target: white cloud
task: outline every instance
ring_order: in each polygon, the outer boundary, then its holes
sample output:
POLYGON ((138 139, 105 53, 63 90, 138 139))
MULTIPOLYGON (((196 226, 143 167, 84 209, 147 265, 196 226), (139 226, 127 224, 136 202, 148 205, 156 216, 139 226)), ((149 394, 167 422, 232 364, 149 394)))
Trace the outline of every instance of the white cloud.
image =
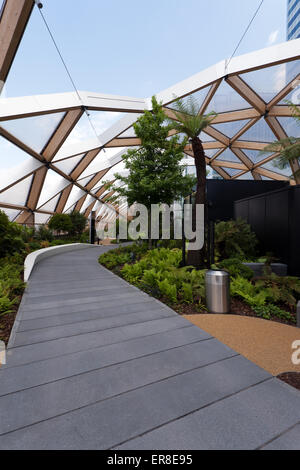
POLYGON ((272 32, 269 35, 267 45, 269 46, 275 43, 277 39, 279 34, 279 30, 276 30, 272 32))

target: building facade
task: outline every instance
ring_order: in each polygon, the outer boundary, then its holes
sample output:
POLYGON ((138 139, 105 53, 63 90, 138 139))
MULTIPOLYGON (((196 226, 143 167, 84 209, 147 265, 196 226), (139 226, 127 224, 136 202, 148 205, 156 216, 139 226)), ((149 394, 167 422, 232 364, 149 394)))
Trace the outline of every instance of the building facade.
POLYGON ((287 39, 290 40, 300 38, 300 0, 288 0, 287 13, 287 39))

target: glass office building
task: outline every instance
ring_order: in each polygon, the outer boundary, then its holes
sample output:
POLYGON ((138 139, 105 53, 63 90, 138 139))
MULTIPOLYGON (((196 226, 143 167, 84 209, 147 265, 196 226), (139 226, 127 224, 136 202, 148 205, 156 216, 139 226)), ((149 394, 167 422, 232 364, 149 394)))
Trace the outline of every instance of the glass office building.
POLYGON ((290 40, 300 38, 300 0, 288 0, 287 13, 287 39, 290 40))

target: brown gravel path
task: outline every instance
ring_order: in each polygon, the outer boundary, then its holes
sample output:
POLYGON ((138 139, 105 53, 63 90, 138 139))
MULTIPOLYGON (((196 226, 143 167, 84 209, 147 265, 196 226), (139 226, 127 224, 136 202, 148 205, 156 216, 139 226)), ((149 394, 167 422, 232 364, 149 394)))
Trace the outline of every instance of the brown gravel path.
POLYGON ((294 365, 291 360, 291 356, 293 352, 291 345, 296 340, 300 340, 300 329, 292 326, 286 325, 271 321, 251 317, 232 315, 200 314, 198 315, 185 315, 184 317, 197 326, 206 331, 236 351, 255 363, 275 376, 283 372, 292 371, 300 372, 300 365, 294 365))

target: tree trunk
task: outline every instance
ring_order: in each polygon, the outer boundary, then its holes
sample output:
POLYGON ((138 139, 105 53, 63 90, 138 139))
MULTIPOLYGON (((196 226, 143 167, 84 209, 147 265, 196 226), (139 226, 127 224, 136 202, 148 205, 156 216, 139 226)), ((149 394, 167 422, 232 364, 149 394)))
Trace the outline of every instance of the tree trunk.
MULTIPOLYGON (((196 228, 196 204, 204 204, 204 223, 206 227, 206 214, 207 210, 206 199, 206 166, 205 155, 202 143, 199 137, 192 138, 192 147, 194 156, 196 171, 197 183, 195 197, 195 202, 192 213, 193 225, 193 232, 196 228)), ((204 247, 200 250, 188 250, 187 259, 187 264, 194 266, 198 268, 202 268, 206 267, 206 244, 204 240, 204 247)))

